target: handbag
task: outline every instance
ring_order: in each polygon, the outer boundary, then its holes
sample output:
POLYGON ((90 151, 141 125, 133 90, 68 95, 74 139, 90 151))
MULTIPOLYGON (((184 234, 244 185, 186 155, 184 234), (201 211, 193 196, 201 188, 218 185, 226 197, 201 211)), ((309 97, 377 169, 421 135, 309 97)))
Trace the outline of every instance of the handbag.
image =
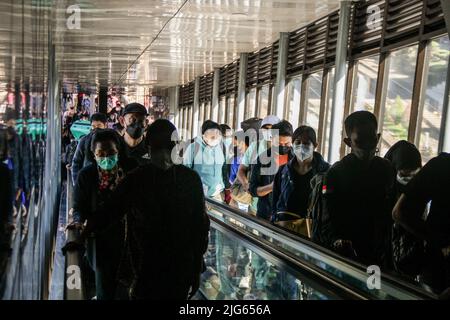
POLYGON ((231 197, 234 201, 247 205, 251 205, 253 199, 251 195, 248 191, 245 191, 242 185, 238 183, 234 183, 231 187, 231 197))
POLYGON ((398 224, 394 224, 392 231, 392 250, 394 266, 397 272, 411 276, 415 276, 420 274, 425 258, 425 250, 424 241, 418 239, 398 224))
POLYGON ((311 238, 312 223, 312 219, 308 217, 307 218, 303 218, 296 214, 284 211, 281 211, 276 213, 276 221, 273 223, 278 226, 308 238, 311 238))

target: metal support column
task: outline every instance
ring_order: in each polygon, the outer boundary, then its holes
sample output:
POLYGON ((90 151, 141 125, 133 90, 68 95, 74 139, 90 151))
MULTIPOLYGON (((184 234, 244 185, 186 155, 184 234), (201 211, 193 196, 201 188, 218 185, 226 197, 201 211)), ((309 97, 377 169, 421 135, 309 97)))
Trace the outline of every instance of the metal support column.
POLYGON ((239 72, 238 88, 237 105, 237 113, 235 118, 235 122, 234 129, 239 130, 240 128, 240 124, 244 121, 245 113, 245 104, 246 84, 246 80, 248 60, 248 53, 240 53, 239 72))
POLYGON ((190 119, 192 122, 192 137, 195 137, 199 135, 200 131, 201 124, 199 124, 199 91, 200 77, 196 77, 195 79, 194 90, 194 97, 193 106, 192 119, 190 119))
MULTIPOLYGON (((439 148, 439 152, 450 152, 450 110, 449 106, 450 102, 450 68, 448 68, 445 91, 444 102, 444 106, 443 104, 444 109, 442 125, 442 132, 443 136, 440 140, 439 148)), ((443 11, 448 33, 450 38, 450 2, 447 0, 441 0, 441 6, 443 11)), ((449 61, 450 64, 450 58, 449 61)))
POLYGON ((213 87, 212 98, 212 109, 211 120, 218 122, 219 120, 219 94, 220 74, 220 70, 221 69, 218 68, 214 69, 213 87))
POLYGON ((101 85, 99 89, 98 100, 98 112, 102 113, 107 114, 107 108, 108 96, 107 98, 108 92, 108 87, 105 85, 101 85))
POLYGON ((273 101, 274 105, 272 109, 274 114, 276 114, 281 120, 284 116, 284 102, 285 98, 286 78, 286 74, 288 55, 289 33, 284 32, 280 33, 279 48, 279 52, 277 64, 277 73, 275 86, 274 97, 273 101))
POLYGON ((340 156, 340 141, 342 137, 344 116, 345 100, 346 78, 347 43, 349 36, 349 30, 351 11, 351 1, 340 1, 340 9, 336 55, 336 66, 333 95, 330 126, 329 151, 328 158, 331 163, 339 160, 340 156))

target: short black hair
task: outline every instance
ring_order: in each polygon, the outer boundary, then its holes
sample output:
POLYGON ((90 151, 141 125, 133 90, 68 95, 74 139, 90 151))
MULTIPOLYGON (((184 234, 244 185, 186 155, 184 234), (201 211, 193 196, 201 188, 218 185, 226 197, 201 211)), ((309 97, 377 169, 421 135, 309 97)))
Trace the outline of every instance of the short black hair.
POLYGON ((421 155, 419 151, 415 145, 409 142, 404 140, 400 140, 391 147, 386 153, 385 158, 391 162, 394 167, 396 171, 403 170, 413 170, 422 167, 422 160, 421 155))
POLYGON ((225 135, 227 130, 231 130, 231 127, 226 124, 220 124, 219 127, 220 125, 220 130, 223 136, 224 135, 225 135))
POLYGON ((0 161, 4 161, 7 157, 8 153, 8 148, 7 131, 6 127, 2 125, 0 125, 0 161))
MULTIPOLYGON (((278 123, 272 126, 271 129, 272 130, 278 130, 278 131, 276 134, 276 135, 281 136, 293 136, 293 128, 290 122, 286 120, 283 120, 278 123)), ((276 131, 272 131, 275 132, 277 132, 276 131)))
POLYGON ((292 140, 295 141, 300 138, 304 135, 306 135, 311 142, 312 142, 314 146, 317 146, 317 136, 315 131, 312 127, 304 125, 302 125, 295 130, 292 137, 292 140))
POLYGON ((221 129, 220 125, 217 123, 211 120, 207 120, 202 124, 201 131, 203 135, 207 130, 213 129, 216 129, 220 131, 221 129))
POLYGON ((147 146, 149 146, 154 150, 160 150, 162 149, 171 150, 175 147, 176 143, 175 139, 179 137, 177 135, 175 138, 174 134, 177 130, 174 124, 172 124, 169 120, 160 118, 156 120, 147 128, 146 141, 147 146))
POLYGON ((375 132, 376 130, 377 132, 378 124, 377 120, 374 114, 368 111, 358 111, 354 112, 348 116, 345 120, 344 124, 347 137, 350 137, 352 132, 353 132, 354 128, 358 127, 367 126, 372 126, 375 132))
POLYGON ((101 113, 94 113, 90 118, 90 122, 97 121, 104 123, 108 122, 107 121, 107 116, 105 114, 101 113))
POLYGON ((7 122, 11 120, 16 120, 18 118, 18 114, 16 110, 11 108, 9 108, 7 107, 4 114, 3 118, 5 122, 7 122))
POLYGON ((121 148, 121 144, 119 136, 114 130, 110 129, 98 129, 94 134, 92 137, 91 142, 90 148, 92 153, 95 153, 96 144, 110 141, 113 142, 116 146, 119 151, 121 148))

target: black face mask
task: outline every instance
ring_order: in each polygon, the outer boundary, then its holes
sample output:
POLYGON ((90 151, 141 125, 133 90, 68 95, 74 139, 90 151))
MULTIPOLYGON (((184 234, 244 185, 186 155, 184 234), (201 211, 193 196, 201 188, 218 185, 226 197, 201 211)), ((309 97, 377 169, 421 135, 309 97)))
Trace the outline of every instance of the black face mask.
POLYGON ((281 155, 285 155, 290 153, 291 149, 291 147, 287 146, 279 146, 279 154, 281 155))
POLYGON ((127 126, 126 131, 130 137, 134 139, 138 139, 142 136, 144 132, 144 128, 140 124, 136 123, 132 123, 134 124, 127 126))

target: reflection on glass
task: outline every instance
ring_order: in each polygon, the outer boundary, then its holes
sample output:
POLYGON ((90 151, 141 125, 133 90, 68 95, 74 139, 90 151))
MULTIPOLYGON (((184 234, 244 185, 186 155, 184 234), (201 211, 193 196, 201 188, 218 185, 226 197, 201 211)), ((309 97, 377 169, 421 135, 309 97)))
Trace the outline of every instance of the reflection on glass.
POLYGON ((245 119, 248 119, 256 116, 256 88, 252 88, 247 94, 246 99, 246 112, 245 119))
POLYGON ((384 105, 382 105, 383 123, 382 130, 381 155, 384 155, 389 148, 399 140, 406 140, 408 137, 408 131, 413 90, 418 46, 416 45, 395 51, 391 53, 388 59, 388 65, 386 77, 387 79, 387 90, 384 105))
POLYGON ((226 103, 226 96, 222 96, 220 99, 219 107, 219 111, 218 122, 220 123, 224 123, 225 121, 226 103))
POLYGON ((284 118, 288 120, 292 125, 294 129, 298 127, 299 113, 300 108, 301 90, 301 78, 293 78, 288 84, 286 91, 286 102, 285 113, 284 118))
POLYGON ((235 104, 235 100, 234 96, 230 96, 227 100, 227 117, 226 124, 227 124, 232 128, 234 128, 234 116, 235 104))
POLYGON ((433 157, 437 156, 439 142, 445 92, 447 70, 449 61, 450 45, 448 35, 431 41, 427 49, 427 56, 425 64, 424 82, 422 88, 421 99, 419 109, 418 122, 419 126, 417 132, 416 142, 422 155, 422 160, 425 163, 433 157))
POLYGON ((308 285, 292 274, 268 260, 249 248, 240 240, 211 227, 208 250, 205 256, 206 270, 202 275, 201 291, 208 300, 316 300, 329 299, 329 297, 308 285))
POLYGON ((334 90, 335 67, 329 71, 328 78, 328 90, 326 103, 325 110, 325 116, 326 122, 324 123, 323 136, 323 145, 321 149, 322 156, 326 159, 328 159, 329 141, 331 133, 330 131, 331 115, 332 106, 334 90))
POLYGON ((259 91, 259 98, 258 105, 259 113, 259 117, 262 118, 266 117, 268 115, 269 107, 269 93, 270 89, 269 85, 264 85, 266 86, 261 87, 259 91))
POLYGON ((364 110, 374 112, 376 89, 378 76, 379 54, 374 56, 368 57, 357 61, 355 65, 355 71, 354 84, 352 92, 351 111, 357 111, 364 110))
POLYGON ((306 124, 318 131, 319 124, 320 104, 321 100, 322 80, 323 72, 321 71, 310 75, 307 80, 306 105, 307 110, 306 113, 306 124))

